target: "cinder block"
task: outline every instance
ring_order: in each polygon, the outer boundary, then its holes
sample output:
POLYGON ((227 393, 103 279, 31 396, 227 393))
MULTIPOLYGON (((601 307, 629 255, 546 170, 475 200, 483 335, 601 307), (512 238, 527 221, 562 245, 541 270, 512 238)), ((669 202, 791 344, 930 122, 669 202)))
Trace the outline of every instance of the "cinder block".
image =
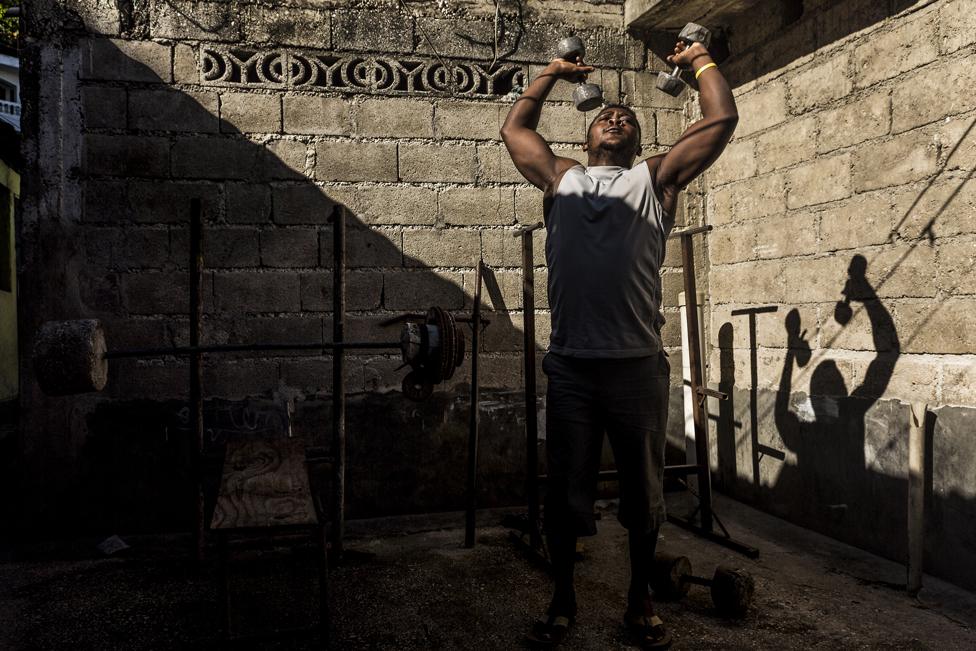
POLYGON ((266 43, 273 46, 289 45, 327 50, 332 48, 331 35, 331 13, 327 8, 319 9, 275 6, 269 7, 254 5, 246 9, 245 29, 248 41, 254 43, 266 43))
POLYGON ((850 93, 854 86, 849 76, 850 58, 846 52, 841 52, 817 61, 808 67, 790 76, 787 85, 789 93, 789 107, 794 114, 800 114, 816 107, 844 97, 850 93))
POLYGON ((884 91, 872 94, 838 108, 820 112, 817 116, 820 123, 818 139, 818 152, 822 153, 829 152, 841 147, 852 145, 888 134, 891 114, 891 103, 888 92, 884 91))
POLYGON ((919 67, 936 59, 938 55, 938 41, 935 18, 931 15, 899 21, 894 29, 883 33, 876 33, 854 49, 853 55, 855 76, 854 81, 858 87, 866 87, 919 67))
POLYGON ((397 181, 397 145, 392 143, 345 141, 326 141, 316 143, 316 154, 315 177, 320 180, 333 181, 397 181))
MULTIPOLYGON (((267 342, 292 344, 311 343, 319 343, 323 341, 323 318, 319 315, 290 315, 269 317, 249 316, 234 319, 230 341, 267 342)), ((274 356, 304 356, 307 352, 274 351, 274 356)))
POLYGON ((319 261, 319 232, 315 229, 275 229, 260 232, 260 251, 261 265, 265 267, 278 268, 313 267, 317 266, 319 261))
POLYGON ((781 303, 796 304, 833 302, 839 299, 840 292, 848 281, 848 270, 851 258, 836 255, 816 258, 805 258, 801 264, 791 260, 783 260, 781 303), (817 278, 816 282, 810 281, 817 278))
POLYGON ((439 193, 438 218, 444 223, 450 225, 511 225, 514 221, 514 205, 513 192, 510 188, 449 188, 439 193))
POLYGON ((455 267, 474 267, 480 258, 481 250, 480 232, 475 229, 450 229, 410 230, 403 232, 403 251, 405 266, 455 267))
POLYGON ((515 210, 517 223, 521 225, 533 225, 540 222, 544 222, 544 216, 543 191, 533 187, 531 188, 519 188, 515 190, 515 210))
POLYGON ((179 43, 174 45, 173 56, 173 80, 177 83, 196 84, 200 83, 200 58, 198 52, 193 46, 185 44, 179 43))
MULTIPOLYGON (((654 114, 656 125, 656 136, 655 141, 658 145, 667 146, 673 145, 679 138, 685 130, 685 120, 682 113, 674 111, 659 111, 654 114)), ((646 127, 642 119, 643 137, 646 138, 647 134, 646 127)))
POLYGON ((155 83, 161 82, 168 83, 172 81, 172 51, 171 46, 149 41, 129 41, 110 39, 93 39, 88 42, 86 55, 83 62, 82 74, 84 78, 108 81, 142 82, 155 83))
POLYGON ((296 140, 283 138, 269 141, 261 150, 259 177, 263 179, 276 180, 304 180, 308 178, 310 171, 308 167, 308 148, 304 142, 296 140))
MULTIPOLYGON (((403 267, 403 233, 399 228, 379 227, 354 227, 350 224, 346 234, 346 266, 350 268, 365 267, 403 267)), ((321 265, 328 267, 332 265, 333 255, 333 246, 332 229, 320 231, 320 247, 321 265)))
POLYGON ((917 353, 969 355, 976 345, 976 329, 970 327, 972 316, 976 311, 976 299, 967 298, 951 298, 934 305, 930 299, 912 299, 894 302, 894 309, 902 344, 901 353, 906 354, 917 353))
POLYGON ((758 162, 756 158, 756 139, 744 140, 735 137, 706 174, 711 187, 715 187, 733 181, 745 179, 755 175, 758 168, 758 162))
POLYGON ((433 103, 422 99, 390 98, 381 98, 365 99, 353 105, 353 118, 356 134, 372 137, 392 137, 405 138, 409 137, 428 138, 433 137, 433 103))
POLYGON ((205 365, 203 382, 210 396, 228 399, 240 399, 257 396, 268 396, 278 388, 279 364, 278 360, 262 359, 235 359, 231 360, 221 360, 219 364, 205 365))
POLYGON ((266 94, 242 92, 227 92, 220 95, 220 121, 221 131, 229 133, 280 133, 282 129, 282 121, 281 96, 277 94, 266 94))
POLYGON ((756 138, 756 158, 759 174, 764 173, 772 170, 790 166, 803 161, 816 159, 817 133, 816 122, 813 117, 792 119, 784 125, 763 133, 756 138))
POLYGON ((961 90, 976 88, 976 55, 964 58, 955 58, 934 66, 927 66, 923 71, 902 77, 892 91, 892 133, 898 133, 939 120, 945 117, 971 111, 974 106, 970 93, 961 90), (952 89, 947 88, 946 82, 951 79, 952 89))
MULTIPOLYGON (((493 312, 490 316, 492 323, 484 331, 482 337, 482 352, 521 352, 524 347, 524 318, 522 313, 512 314, 501 312, 493 312)), ((548 345, 550 334, 550 322, 547 314, 541 314, 536 317, 535 328, 535 342, 534 349, 539 350, 545 350, 548 345)))
POLYGON ((163 177, 168 176, 170 161, 170 145, 168 139, 147 136, 98 135, 89 134, 84 138, 85 150, 85 173, 93 175, 132 176, 143 177, 163 177))
POLYGON ((953 53, 962 48, 976 43, 976 15, 969 0, 952 0, 943 4, 939 11, 939 24, 940 40, 942 44, 941 50, 943 54, 953 53))
POLYGON ((83 221, 87 223, 115 223, 130 220, 130 215, 125 182, 120 180, 108 180, 102 181, 88 180, 83 184, 84 206, 82 216, 83 221))
POLYGON ((754 219, 786 211, 786 194, 783 176, 779 172, 730 184, 712 192, 708 197, 708 221, 712 224, 716 224, 754 219))
POLYGON ((744 262, 715 268, 709 276, 709 292, 711 304, 740 303, 763 305, 782 302, 784 294, 783 281, 783 262, 774 260, 772 261, 744 262))
POLYGON ((546 103, 542 110, 537 130, 540 135, 548 142, 575 143, 581 143, 585 142, 587 123, 584 114, 580 113, 573 105, 546 103))
MULTIPOLYGON (((495 269, 489 268, 482 276, 483 285, 481 295, 483 310, 501 311, 518 310, 522 308, 522 279, 520 273, 516 271, 495 269)), ((474 303, 473 299, 476 292, 477 276, 475 271, 466 271, 463 275, 465 298, 464 309, 468 310, 472 309, 474 303)))
POLYGON ((477 145, 478 171, 477 179, 479 183, 492 183, 496 182, 509 183, 520 183, 525 181, 516 168, 507 149, 503 146, 493 145, 477 145))
POLYGON ((643 72, 627 70, 620 73, 620 87, 624 103, 634 106, 638 106, 678 110, 682 110, 686 97, 686 93, 676 98, 656 88, 658 72, 643 72))
POLYGON ((786 85, 782 82, 773 82, 736 98, 739 120, 735 134, 739 138, 743 138, 751 134, 783 122, 787 118, 786 93, 786 85))
POLYGON ((789 187, 787 204, 792 209, 842 199, 851 195, 851 157, 848 153, 828 158, 819 159, 792 169, 786 174, 789 187))
POLYGON ((752 260, 758 258, 756 248, 759 228, 753 220, 745 223, 723 225, 714 229, 708 236, 708 258, 712 264, 719 265, 752 260))
POLYGON ((249 141, 224 137, 187 137, 176 139, 172 151, 172 172, 174 176, 185 178, 248 180, 258 176, 264 154, 263 147, 249 141))
MULTIPOLYGON (((868 266, 866 276, 880 298, 917 298, 926 297, 933 298, 941 291, 948 291, 950 286, 940 286, 937 280, 936 250, 930 246, 915 242, 905 245, 899 245, 875 252, 868 256, 868 266)), ((956 260, 956 265, 965 264, 964 260, 956 260)))
POLYGON ((123 273, 121 288, 124 308, 131 314, 147 315, 152 314, 184 314, 188 308, 188 278, 186 273, 164 272, 123 273))
POLYGON ((97 86, 87 86, 82 88, 82 106, 85 128, 89 130, 101 128, 114 129, 123 129, 126 124, 126 114, 127 104, 126 91, 120 88, 97 86))
POLYGON ((460 272, 435 272, 424 270, 387 271, 384 275, 385 286, 384 299, 384 307, 389 310, 401 311, 424 309, 433 305, 453 310, 462 309, 464 302, 464 295, 462 289, 463 278, 460 272))
POLYGON ((892 216, 892 200, 887 192, 875 192, 856 195, 849 200, 838 205, 834 205, 819 213, 820 229, 820 251, 827 252, 883 244, 889 241, 893 227, 892 216))
POLYGON ((863 144, 854 152, 853 176, 854 188, 857 192, 902 184, 925 178, 937 172, 937 143, 931 135, 923 130, 916 130, 900 135, 888 140, 863 144))
POLYGON ((268 273, 249 271, 251 272, 216 272, 214 279, 214 299, 217 310, 227 312, 301 312, 300 285, 300 276, 296 273, 268 273))
POLYGON ((331 355, 330 357, 281 360, 280 375, 282 383, 287 387, 291 387, 310 394, 331 392, 333 384, 333 368, 331 355))
POLYGON ((926 241, 931 237, 948 237, 976 232, 976 224, 971 217, 976 213, 976 179, 950 179, 932 183, 924 182, 904 187, 893 194, 894 206, 892 212, 899 237, 911 241, 926 241))
MULTIPOLYGON (((437 212, 437 194, 435 190, 424 187, 402 186, 362 186, 343 190, 343 194, 338 196, 356 218, 365 224, 418 225, 433 225, 437 212)), ((329 190, 334 193, 340 188, 334 187, 329 190)))
POLYGON ((283 99, 283 113, 284 131, 289 134, 334 135, 347 135, 351 134, 350 102, 343 98, 318 95, 309 96, 303 95, 285 95, 283 99))
MULTIPOLYGON (((586 48, 586 59, 589 64, 599 67, 635 69, 644 65, 645 49, 643 42, 622 34, 618 27, 610 28, 584 27, 574 31, 583 38, 586 48)), ((534 63, 551 60, 554 56, 554 49, 557 42, 567 34, 567 24, 560 20, 553 20, 549 22, 536 22, 531 29, 523 32, 519 41, 519 48, 512 56, 513 60, 530 61, 534 63)))
MULTIPOLYGON (((258 239, 260 234, 257 230, 249 228, 211 228, 206 228, 204 243, 204 263, 207 268, 245 268, 258 266, 260 261, 258 239)), ((187 229, 180 229, 182 245, 174 248, 175 260, 182 265, 188 264, 185 259, 189 249, 189 241, 187 229)))
POLYGON ((414 23, 413 18, 399 11, 376 9, 367 10, 346 10, 335 13, 332 28, 333 46, 339 50, 349 50, 395 52, 411 52, 414 46, 414 23))
POLYGON ((462 18, 441 18, 419 17, 416 29, 417 42, 416 51, 421 54, 432 57, 441 56, 491 61, 493 57, 493 43, 495 39, 495 23, 485 16, 469 15, 462 18))
POLYGON ((512 390, 517 390, 523 388, 523 373, 521 356, 509 353, 484 354, 479 361, 479 385, 485 388, 494 388, 512 390))
POLYGON ((164 3, 154 4, 150 20, 150 33, 155 38, 180 40, 227 41, 240 41, 243 34, 241 19, 236 8, 224 2, 202 2, 179 0, 171 0, 164 3))
POLYGON ((275 186, 272 190, 272 213, 273 219, 276 223, 286 225, 311 224, 324 224, 329 222, 335 210, 338 200, 330 197, 326 188, 311 184, 275 186))
POLYGON ((942 403, 949 405, 971 405, 976 404, 976 360, 969 356, 959 358, 949 358, 945 360, 942 372, 943 376, 942 387, 942 403))
POLYGON ((477 167, 475 149, 474 145, 446 146, 435 146, 405 143, 398 148, 400 177, 403 181, 414 182, 445 182, 472 183, 475 179, 477 167))
POLYGON ((271 188, 267 185, 248 183, 227 182, 225 186, 226 206, 226 218, 229 223, 252 224, 268 223, 271 219, 271 188))
POLYGON ((128 96, 128 125, 130 129, 166 131, 186 131, 210 133, 218 132, 218 117, 217 94, 210 92, 193 92, 177 90, 149 90, 131 89, 128 96))
POLYGON ((466 101, 440 100, 434 107, 434 129, 435 137, 443 139, 488 140, 500 140, 499 133, 504 116, 507 112, 508 108, 495 103, 466 101))
MULTIPOLYGON (((517 235, 518 231, 507 229, 486 229, 481 231, 482 253, 485 263, 492 267, 522 267, 522 238, 517 235)), ((546 232, 544 228, 532 232, 533 252, 533 266, 545 265, 545 248, 546 232)))
MULTIPOLYGON (((346 276, 346 309, 351 311, 362 310, 375 310, 381 307, 384 295, 384 274, 374 271, 350 271, 346 276)), ((333 276, 331 270, 313 273, 301 273, 301 288, 302 306, 304 310, 323 311, 331 311, 333 307, 333 276)))
POLYGON ((756 248, 756 252, 760 258, 784 258, 814 254, 818 252, 818 220, 810 213, 802 211, 798 214, 778 215, 755 223, 759 226, 756 248))
POLYGON ((219 185, 208 183, 192 183, 173 181, 133 181, 128 183, 128 213, 133 221, 144 223, 188 223, 190 219, 190 209, 191 199, 197 198, 201 200, 204 220, 213 220, 222 214, 222 195, 219 185))

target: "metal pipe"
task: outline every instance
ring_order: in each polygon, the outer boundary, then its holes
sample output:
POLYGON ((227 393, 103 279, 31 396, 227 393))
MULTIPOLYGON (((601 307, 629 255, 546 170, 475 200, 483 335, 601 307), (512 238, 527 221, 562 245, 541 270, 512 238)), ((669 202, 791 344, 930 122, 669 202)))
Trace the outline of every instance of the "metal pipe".
POLYGON ((541 548, 541 538, 539 525, 538 464, 538 435, 536 378, 534 264, 532 232, 541 226, 541 222, 535 226, 521 230, 522 248, 523 303, 523 335, 526 430, 526 494, 529 524, 530 545, 534 548, 541 548))
POLYGON ((334 343, 264 343, 242 344, 215 344, 136 349, 126 349, 109 351, 104 354, 105 359, 169 356, 193 356, 200 353, 223 353, 273 351, 287 351, 291 350, 308 351, 346 349, 400 349, 400 342, 350 342, 334 343))
POLYGON ((333 553, 336 561, 341 561, 343 552, 346 456, 344 356, 344 347, 345 279, 345 209, 339 205, 334 213, 333 258, 333 341, 336 346, 333 353, 333 439, 334 473, 333 492, 334 506, 333 553))
MULTIPOLYGON (((189 390, 190 414, 194 454, 193 465, 193 473, 195 484, 195 517, 194 538, 196 557, 199 563, 204 560, 205 550, 205 507, 203 489, 203 473, 202 462, 204 445, 203 432, 202 370, 200 353, 195 351, 190 354, 190 385, 189 390)), ((199 347, 202 307, 203 249, 202 201, 198 198, 192 198, 190 205, 190 248, 188 270, 190 275, 189 300, 189 339, 191 347, 199 347)))
POLYGON ((479 345, 482 275, 483 260, 479 260, 476 272, 476 284, 472 315, 472 341, 471 384, 467 484, 465 528, 465 538, 464 547, 473 548, 475 544, 476 511, 477 503, 477 479, 479 423, 479 390, 478 365, 480 354, 479 345))
POLYGON ((910 417, 908 459, 909 480, 908 485, 908 544, 907 589, 908 593, 916 596, 922 587, 924 558, 924 541, 925 525, 924 518, 925 474, 925 424, 927 405, 923 402, 913 402, 910 406, 910 417))
POLYGON ((692 394, 695 398, 693 411, 695 434, 696 462, 699 466, 698 475, 698 485, 701 527, 705 532, 711 532, 713 527, 712 516, 710 471, 709 464, 707 421, 704 411, 704 399, 698 399, 699 389, 703 386, 697 293, 694 262, 693 233, 696 229, 686 229, 681 240, 684 289, 686 304, 690 374, 692 394))
POLYGON ((672 231, 669 235, 667 239, 676 239, 680 237, 690 236, 692 235, 709 232, 714 229, 712 225, 704 225, 702 226, 692 227, 684 229, 672 231))

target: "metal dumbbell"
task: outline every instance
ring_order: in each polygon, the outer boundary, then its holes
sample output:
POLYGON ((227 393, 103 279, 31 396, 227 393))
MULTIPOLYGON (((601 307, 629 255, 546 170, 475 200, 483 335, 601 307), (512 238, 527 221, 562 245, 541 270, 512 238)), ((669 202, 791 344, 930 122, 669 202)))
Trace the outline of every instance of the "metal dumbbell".
MULTIPOLYGON (((573 93, 573 100, 578 111, 585 112, 593 110, 601 106, 604 102, 601 87, 593 83, 579 82, 573 93)), ((580 36, 569 36, 559 41, 556 50, 557 57, 576 64, 577 58, 583 60, 585 56, 585 46, 580 36)))
POLYGON ((745 571, 718 566, 711 580, 692 575, 691 561, 686 557, 659 553, 655 558, 651 583, 655 596, 664 599, 679 599, 687 594, 691 584, 710 586, 712 602, 720 614, 733 617, 743 617, 751 604, 755 588, 754 579, 745 571))
MULTIPOLYGON (((673 73, 659 72, 657 82, 657 88, 673 96, 677 97, 685 89, 685 84, 680 77, 680 66, 675 66, 673 73)), ((711 41, 711 32, 706 28, 695 23, 688 23, 679 34, 678 38, 689 46, 700 41, 707 49, 711 41)))

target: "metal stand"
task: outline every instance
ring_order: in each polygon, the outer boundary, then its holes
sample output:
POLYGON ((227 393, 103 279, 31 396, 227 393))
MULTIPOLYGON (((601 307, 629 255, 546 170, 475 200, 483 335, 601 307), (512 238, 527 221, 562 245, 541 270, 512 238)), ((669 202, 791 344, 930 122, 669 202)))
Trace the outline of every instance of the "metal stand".
POLYGON ((475 544, 476 512, 477 504, 477 476, 479 429, 479 381, 478 370, 480 353, 481 301, 483 260, 479 260, 476 272, 476 287, 474 292, 471 324, 472 332, 472 341, 470 409, 467 472, 465 524, 465 536, 464 547, 473 548, 475 544))

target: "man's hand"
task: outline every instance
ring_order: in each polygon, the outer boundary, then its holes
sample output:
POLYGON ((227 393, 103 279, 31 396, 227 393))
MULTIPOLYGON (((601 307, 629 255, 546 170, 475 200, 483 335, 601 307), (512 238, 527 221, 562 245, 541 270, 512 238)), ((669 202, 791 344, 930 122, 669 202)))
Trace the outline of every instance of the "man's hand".
POLYGON ((671 64, 685 68, 693 68, 695 60, 701 57, 710 57, 709 53, 703 44, 697 42, 689 46, 683 41, 678 41, 675 46, 674 50, 674 54, 667 57, 667 61, 671 64))
POLYGON ((576 62, 572 62, 562 59, 557 58, 552 60, 543 73, 551 75, 557 78, 572 82, 578 82, 585 81, 589 73, 594 71, 594 66, 585 65, 580 57, 577 57, 576 62))

